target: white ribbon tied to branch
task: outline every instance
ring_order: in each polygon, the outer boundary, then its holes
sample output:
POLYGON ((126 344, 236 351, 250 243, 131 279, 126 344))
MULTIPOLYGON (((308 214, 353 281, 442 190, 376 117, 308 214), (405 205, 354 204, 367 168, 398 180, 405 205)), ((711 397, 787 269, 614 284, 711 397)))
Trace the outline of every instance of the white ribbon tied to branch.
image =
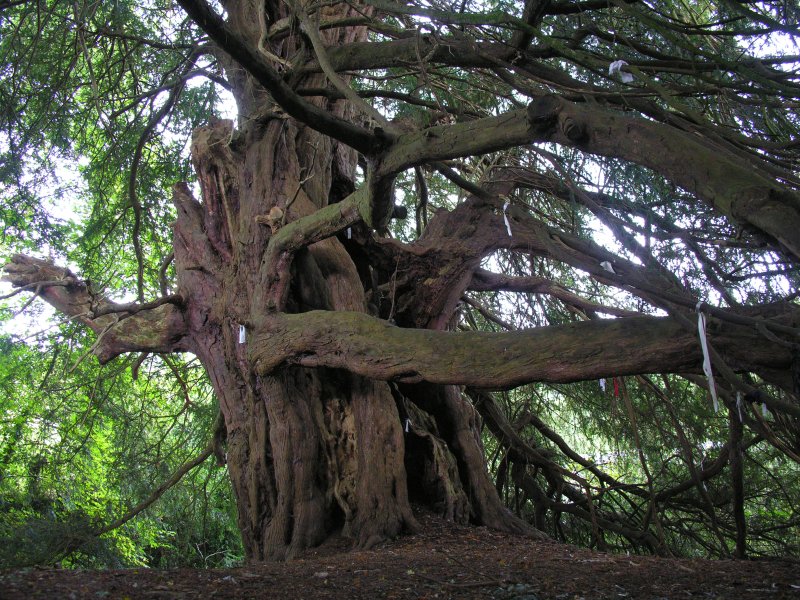
POLYGON ((696 309, 698 313, 698 329, 703 357, 703 370, 708 380, 709 388, 713 401, 714 411, 718 413, 719 405, 711 364, 706 335, 706 321, 704 313, 701 310, 702 301, 697 303, 696 309))
POLYGON ((507 212, 510 202, 509 200, 506 200, 503 207, 503 216, 505 224, 509 237, 512 237, 512 233, 508 217, 507 212))
POLYGON ((619 74, 620 78, 623 83, 631 83, 634 79, 632 74, 621 70, 622 67, 629 64, 624 60, 617 60, 610 63, 609 68, 609 76, 613 76, 615 74, 619 74))

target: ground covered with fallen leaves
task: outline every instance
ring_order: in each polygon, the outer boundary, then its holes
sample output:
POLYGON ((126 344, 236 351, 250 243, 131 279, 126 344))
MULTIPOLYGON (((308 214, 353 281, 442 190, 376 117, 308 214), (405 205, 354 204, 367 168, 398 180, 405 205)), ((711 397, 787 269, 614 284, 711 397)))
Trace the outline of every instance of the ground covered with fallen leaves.
POLYGON ((741 599, 788 598, 800 600, 800 563, 796 560, 718 561, 615 555, 500 533, 483 528, 456 526, 427 515, 421 515, 422 532, 379 545, 368 551, 348 551, 344 540, 324 546, 295 561, 223 570, 149 570, 72 571, 53 569, 34 569, 0 572, 0 599, 147 598, 272 598, 372 600, 376 598, 538 600, 616 599, 675 599, 690 598, 741 599))

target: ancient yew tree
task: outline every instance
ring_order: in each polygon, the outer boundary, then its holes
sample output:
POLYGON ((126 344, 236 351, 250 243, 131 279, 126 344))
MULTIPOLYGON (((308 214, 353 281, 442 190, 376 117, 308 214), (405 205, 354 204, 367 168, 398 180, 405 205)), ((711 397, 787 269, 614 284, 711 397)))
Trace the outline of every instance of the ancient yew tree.
MULTIPOLYGON (((230 474, 247 559, 288 558, 340 531, 362 547, 416 528, 411 504, 426 505, 449 519, 511 531, 560 535, 562 513, 583 521, 597 546, 610 534, 651 552, 670 552, 667 531, 680 531, 678 510, 711 524, 699 545, 744 554, 748 540, 742 458, 756 446, 792 462, 800 455, 798 386, 800 218, 798 130, 797 11, 785 3, 596 1, 446 2, 251 0, 135 2, 0 2, 2 45, 4 279, 95 332, 92 351, 100 361, 195 356, 207 374, 222 416, 213 446, 230 474), (560 389, 603 399, 634 429, 642 472, 625 482, 580 455, 547 419, 547 401, 512 416, 498 402, 544 384, 554 405, 560 389), (65 239, 51 229, 43 201, 68 160, 76 162, 86 183, 81 224, 65 239), (648 467, 637 427, 650 426, 637 397, 660 407, 682 463, 663 486, 648 467), (687 411, 711 415, 712 398, 724 411, 728 437, 715 446, 684 433, 687 411), (219 118, 222 90, 235 99, 236 119, 219 118), (722 505, 706 491, 712 478, 730 492, 722 505), (705 316, 706 357, 698 332, 698 312, 705 316), (494 440, 491 471, 483 443, 487 434, 494 440), (692 449, 711 448, 708 463, 692 457, 692 449), (510 486, 517 501, 514 512, 503 506, 510 486), (33 250, 47 243, 54 258, 33 250), (558 387, 585 380, 589 388, 558 387)), ((78 201, 62 190, 59 202, 78 201)))

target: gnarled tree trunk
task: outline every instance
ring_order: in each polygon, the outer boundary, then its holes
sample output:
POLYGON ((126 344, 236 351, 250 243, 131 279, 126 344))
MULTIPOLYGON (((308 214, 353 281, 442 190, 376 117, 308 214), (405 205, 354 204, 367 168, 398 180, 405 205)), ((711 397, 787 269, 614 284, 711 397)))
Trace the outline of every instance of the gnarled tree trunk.
MULTIPOLYGON (((365 282, 343 244, 335 237, 320 241, 294 254, 290 279, 259 279, 262 256, 271 236, 285 224, 307 216, 355 189, 356 152, 290 119, 277 110, 272 98, 223 56, 242 117, 237 128, 224 120, 195 131, 192 154, 203 197, 195 199, 185 185, 176 185, 175 263, 179 295, 187 300, 187 348, 201 358, 219 398, 227 432, 227 461, 238 504, 239 523, 248 559, 288 558, 341 529, 362 547, 416 526, 409 502, 407 477, 415 499, 432 504, 450 518, 465 521, 471 516, 498 527, 520 527, 501 507, 486 472, 475 418, 456 388, 427 389, 405 394, 387 384, 335 369, 286 367, 258 376, 248 360, 248 344, 271 342, 247 335, 265 314, 276 311, 298 313, 315 309, 366 312, 365 282), (268 286, 288 288, 275 295, 268 286), (264 299, 280 296, 280 306, 264 299), (429 403, 430 413, 419 405, 429 403)), ((254 4, 228 3, 228 21, 257 47, 260 33, 254 4)), ((350 42, 364 34, 357 28, 326 31, 327 43, 350 42)), ((343 102, 320 101, 317 105, 340 116, 346 110, 343 102)), ((292 36, 271 49, 284 57, 294 53, 292 36)), ((302 82, 307 86, 320 85, 323 77, 316 75, 302 82)))

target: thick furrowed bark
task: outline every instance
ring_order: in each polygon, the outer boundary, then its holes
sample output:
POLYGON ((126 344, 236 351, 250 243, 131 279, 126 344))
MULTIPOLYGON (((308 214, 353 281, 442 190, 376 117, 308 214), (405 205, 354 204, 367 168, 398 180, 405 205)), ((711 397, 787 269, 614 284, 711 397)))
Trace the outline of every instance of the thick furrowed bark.
POLYGON ((403 434, 395 403, 387 385, 339 370, 295 368, 256 375, 244 353, 253 340, 250 326, 244 343, 238 342, 239 325, 267 315, 266 297, 278 298, 280 308, 295 311, 314 309, 364 311, 364 291, 352 261, 336 238, 321 239, 307 247, 292 247, 282 265, 262 260, 271 239, 279 247, 283 227, 289 234, 295 221, 323 216, 334 178, 354 174, 346 156, 325 137, 287 122, 273 121, 235 134, 224 121, 195 133, 193 159, 203 194, 202 204, 191 197, 187 188, 176 188, 176 267, 180 289, 185 293, 192 346, 209 372, 226 418, 229 445, 228 464, 239 507, 239 520, 248 560, 288 559, 341 530, 360 546, 367 546, 415 527, 406 489, 403 434), (266 215, 277 206, 284 215, 271 227, 255 218, 266 215), (229 143, 235 136, 248 141, 236 151, 229 143), (285 287, 275 294, 275 280, 285 287))
MULTIPOLYGON (((446 442, 442 437, 434 417, 418 406, 419 398, 415 401, 402 395, 398 389, 399 401, 405 424, 405 459, 410 498, 417 503, 430 506, 451 522, 466 523, 470 520, 471 505, 460 479, 457 461, 446 442)), ((407 393, 414 397, 413 386, 407 393)))
POLYGON ((265 403, 270 424, 270 439, 277 497, 274 513, 266 523, 263 552, 265 557, 273 559, 286 559, 294 557, 302 549, 319 544, 327 536, 330 525, 325 517, 330 508, 325 458, 314 413, 318 410, 318 389, 301 370, 294 369, 284 373, 281 377, 268 377, 263 381, 261 401, 265 403))
POLYGON ((531 527, 513 515, 502 504, 488 473, 480 433, 480 417, 470 403, 463 398, 459 388, 452 386, 445 386, 442 391, 443 410, 439 418, 449 430, 451 447, 458 458, 462 479, 466 481, 475 521, 496 529, 533 534, 531 527))
POLYGON ((352 392, 353 412, 358 433, 356 504, 357 508, 352 525, 359 546, 367 548, 382 540, 385 536, 393 537, 404 531, 414 531, 417 527, 408 499, 406 476, 403 458, 405 450, 400 420, 394 401, 385 383, 369 381, 352 375, 352 392))

